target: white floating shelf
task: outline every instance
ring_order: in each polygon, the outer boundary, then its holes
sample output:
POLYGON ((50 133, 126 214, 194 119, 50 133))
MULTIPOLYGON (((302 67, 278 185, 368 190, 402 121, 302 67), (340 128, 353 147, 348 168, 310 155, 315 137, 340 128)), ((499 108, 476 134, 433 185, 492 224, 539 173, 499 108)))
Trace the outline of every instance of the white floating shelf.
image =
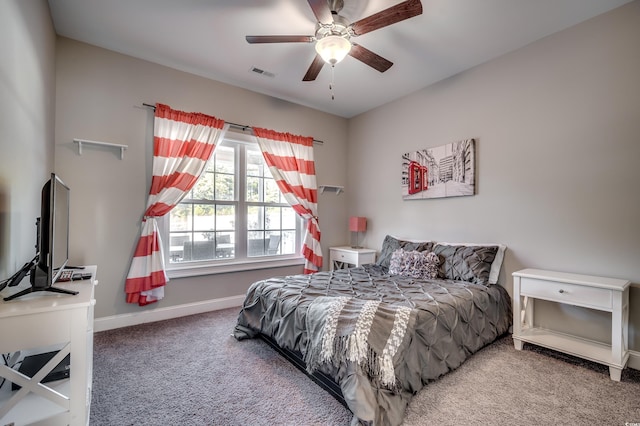
POLYGON ((96 141, 80 139, 74 139, 73 142, 78 144, 78 155, 82 155, 82 144, 101 146, 111 147, 116 148, 120 150, 120 159, 123 160, 124 158, 124 151, 129 147, 126 145, 118 144, 96 141))
POLYGON ((336 194, 337 195, 344 191, 344 186, 332 185, 320 185, 319 188, 321 193, 323 193, 326 191, 331 192, 335 192, 336 194))

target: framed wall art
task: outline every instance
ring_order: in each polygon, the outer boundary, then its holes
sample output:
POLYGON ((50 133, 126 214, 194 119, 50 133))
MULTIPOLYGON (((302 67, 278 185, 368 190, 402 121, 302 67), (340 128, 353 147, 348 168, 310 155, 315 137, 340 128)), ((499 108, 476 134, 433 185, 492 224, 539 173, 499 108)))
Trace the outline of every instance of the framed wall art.
POLYGON ((475 139, 467 139, 431 148, 422 149, 417 151, 402 154, 402 195, 404 200, 468 196, 475 194, 475 139))

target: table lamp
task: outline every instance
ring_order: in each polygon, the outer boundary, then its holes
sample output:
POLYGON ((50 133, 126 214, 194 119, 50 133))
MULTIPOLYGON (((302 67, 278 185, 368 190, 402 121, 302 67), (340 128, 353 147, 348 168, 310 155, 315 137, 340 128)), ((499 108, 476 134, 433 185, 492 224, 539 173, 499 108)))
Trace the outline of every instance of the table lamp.
POLYGON ((356 244, 351 248, 361 248, 359 245, 359 236, 360 232, 365 232, 366 230, 367 219, 365 217, 351 216, 349 222, 349 227, 350 231, 356 233, 356 244))

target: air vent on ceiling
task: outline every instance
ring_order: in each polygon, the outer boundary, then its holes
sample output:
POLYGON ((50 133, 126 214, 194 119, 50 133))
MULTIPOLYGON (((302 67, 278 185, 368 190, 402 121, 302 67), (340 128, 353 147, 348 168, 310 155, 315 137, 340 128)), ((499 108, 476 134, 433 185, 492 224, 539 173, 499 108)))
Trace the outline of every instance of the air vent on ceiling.
POLYGON ((255 67, 251 67, 250 72, 251 72, 267 77, 271 77, 271 78, 275 77, 275 74, 261 69, 254 66, 255 67))

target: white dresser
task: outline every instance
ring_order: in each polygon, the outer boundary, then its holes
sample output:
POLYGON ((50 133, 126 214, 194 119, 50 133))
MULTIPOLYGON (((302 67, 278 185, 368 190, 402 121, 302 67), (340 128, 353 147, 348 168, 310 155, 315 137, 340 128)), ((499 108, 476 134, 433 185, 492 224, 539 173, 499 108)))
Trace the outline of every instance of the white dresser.
MULTIPOLYGON (((35 292, 10 301, 0 300, 0 353, 42 353, 54 350, 60 350, 32 379, 5 365, 0 365, 0 378, 8 379, 0 389, 0 425, 14 424, 18 426, 27 424, 50 425, 87 425, 89 420, 92 381, 94 297, 96 266, 86 266, 82 273, 91 272, 93 278, 86 280, 56 283, 55 287, 77 291, 78 295, 69 295, 47 292, 35 292), (43 383, 39 382, 70 353, 70 370, 69 379, 43 383), (10 381, 21 386, 20 390, 11 390, 10 381)), ((6 288, 1 295, 6 297, 24 287, 20 284, 13 293, 6 288)))
POLYGON ((629 292, 630 281, 625 280, 533 269, 525 269, 513 273, 513 337, 515 348, 520 350, 524 341, 583 358, 609 366, 611 380, 619 381, 629 357, 628 344, 629 292), (591 340, 535 326, 534 319, 534 301, 538 299, 588 308, 611 313, 611 344, 591 340))

